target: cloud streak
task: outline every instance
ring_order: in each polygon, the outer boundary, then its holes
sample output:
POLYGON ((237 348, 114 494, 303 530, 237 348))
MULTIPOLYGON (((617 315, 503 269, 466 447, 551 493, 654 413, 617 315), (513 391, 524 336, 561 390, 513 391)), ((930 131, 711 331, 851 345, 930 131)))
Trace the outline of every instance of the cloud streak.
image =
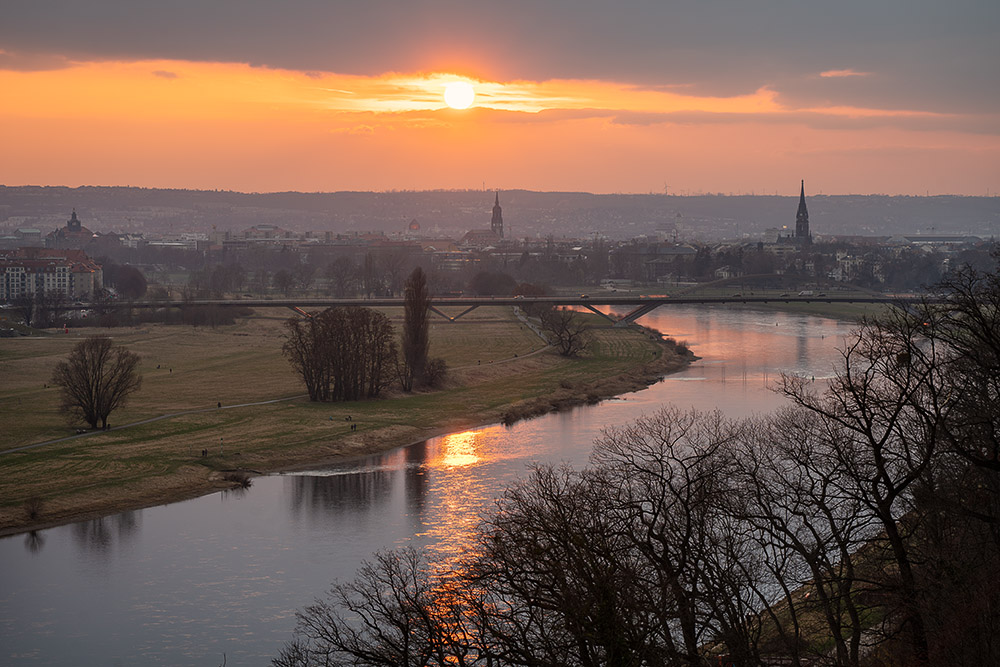
POLYGON ((837 78, 860 77, 872 76, 872 72, 866 72, 856 71, 852 69, 840 69, 838 70, 829 70, 821 72, 819 76, 823 78, 837 78))

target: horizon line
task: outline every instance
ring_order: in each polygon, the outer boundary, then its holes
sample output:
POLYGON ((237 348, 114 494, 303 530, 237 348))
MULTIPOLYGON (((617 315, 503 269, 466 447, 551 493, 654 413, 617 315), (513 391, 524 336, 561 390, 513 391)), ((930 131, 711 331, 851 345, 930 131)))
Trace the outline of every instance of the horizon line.
MULTIPOLYGON (((622 192, 594 192, 583 190, 536 190, 524 187, 504 188, 425 188, 421 189, 399 188, 372 190, 276 190, 266 191, 238 190, 219 188, 116 185, 75 185, 51 184, 47 185, 31 184, 11 185, 0 183, 0 188, 50 188, 74 190, 79 189, 124 189, 173 191, 207 193, 223 193, 260 196, 290 194, 310 195, 360 194, 474 193, 517 192, 540 194, 564 194, 598 196, 633 196, 682 198, 705 197, 799 197, 799 193, 781 194, 776 191, 723 192, 693 191, 686 189, 680 192, 622 192)), ((805 194, 807 198, 814 197, 902 197, 923 198, 946 197, 981 198, 997 198, 1000 192, 988 190, 984 195, 942 192, 933 194, 887 193, 827 193, 820 191, 805 194)))

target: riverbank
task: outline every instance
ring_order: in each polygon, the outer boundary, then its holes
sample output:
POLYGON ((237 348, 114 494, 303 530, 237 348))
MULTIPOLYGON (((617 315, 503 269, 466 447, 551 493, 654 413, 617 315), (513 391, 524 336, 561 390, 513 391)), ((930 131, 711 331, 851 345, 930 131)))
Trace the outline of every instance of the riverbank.
POLYGON ((595 347, 580 359, 566 359, 543 347, 535 334, 504 309, 483 309, 465 322, 434 322, 431 355, 445 357, 452 371, 444 389, 352 404, 316 404, 299 397, 303 391, 280 351, 282 313, 262 313, 249 321, 212 331, 156 326, 132 330, 77 331, 69 335, 0 342, 0 367, 11 382, 0 391, 0 431, 5 432, 3 449, 64 437, 74 432, 58 414, 58 395, 46 382, 54 365, 81 336, 94 333, 109 334, 143 356, 144 386, 128 408, 112 416, 116 425, 138 422, 174 412, 182 415, 0 455, 0 536, 196 497, 235 485, 233 472, 260 474, 314 466, 382 451, 457 430, 540 414, 644 388, 665 374, 685 367, 692 357, 648 332, 631 329, 595 328, 595 347), (282 401, 252 406, 243 404, 278 398, 282 401))

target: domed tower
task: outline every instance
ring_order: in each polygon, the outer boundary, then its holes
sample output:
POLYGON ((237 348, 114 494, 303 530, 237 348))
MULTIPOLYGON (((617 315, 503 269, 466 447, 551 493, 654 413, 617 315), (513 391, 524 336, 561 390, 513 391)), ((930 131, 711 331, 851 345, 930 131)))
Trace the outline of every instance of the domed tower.
POLYGON ((81 223, 78 218, 74 208, 72 212, 71 219, 67 223, 66 227, 69 232, 81 232, 81 223))
POLYGON ((796 216, 795 239, 797 243, 807 244, 811 243, 811 237, 809 229, 809 219, 804 192, 804 179, 801 184, 800 198, 796 216))
POLYGON ((501 207, 499 203, 498 192, 496 194, 495 204, 492 210, 491 230, 497 235, 497 237, 502 239, 504 235, 502 213, 501 207))

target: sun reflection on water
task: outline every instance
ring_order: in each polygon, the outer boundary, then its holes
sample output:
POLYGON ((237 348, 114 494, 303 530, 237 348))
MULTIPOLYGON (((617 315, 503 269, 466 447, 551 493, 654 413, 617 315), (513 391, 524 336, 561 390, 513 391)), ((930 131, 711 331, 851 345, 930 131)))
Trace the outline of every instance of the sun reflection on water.
POLYGON ((480 459, 476 451, 476 441, 480 431, 471 430, 465 432, 447 435, 442 438, 439 464, 444 467, 464 467, 478 463, 480 459))

